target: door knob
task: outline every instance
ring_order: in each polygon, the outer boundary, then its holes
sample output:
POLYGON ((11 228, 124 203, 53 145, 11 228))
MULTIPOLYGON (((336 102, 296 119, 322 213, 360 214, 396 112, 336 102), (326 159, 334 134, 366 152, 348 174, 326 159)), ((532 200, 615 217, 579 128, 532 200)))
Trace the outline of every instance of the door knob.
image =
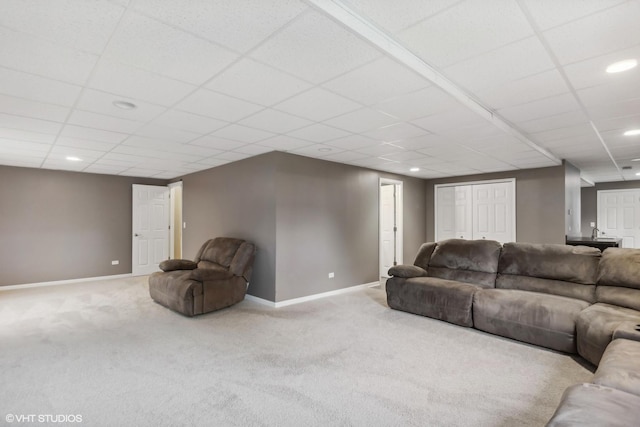
POLYGON ((135 237, 139 237, 140 235, 137 233, 134 234, 135 237))

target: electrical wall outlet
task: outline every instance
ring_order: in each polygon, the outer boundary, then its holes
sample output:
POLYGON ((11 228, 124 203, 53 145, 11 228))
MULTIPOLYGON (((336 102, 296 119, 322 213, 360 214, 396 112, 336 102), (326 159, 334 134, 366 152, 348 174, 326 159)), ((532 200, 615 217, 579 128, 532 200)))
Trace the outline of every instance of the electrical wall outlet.
POLYGON ((595 227, 596 225, 596 223, 594 222, 590 222, 590 227, 595 227))
POLYGON ((334 272, 330 272, 328 275, 329 280, 330 279, 333 279, 335 276, 334 272))
POLYGON ((111 264, 114 265, 119 265, 119 260, 115 260, 111 261, 111 264))

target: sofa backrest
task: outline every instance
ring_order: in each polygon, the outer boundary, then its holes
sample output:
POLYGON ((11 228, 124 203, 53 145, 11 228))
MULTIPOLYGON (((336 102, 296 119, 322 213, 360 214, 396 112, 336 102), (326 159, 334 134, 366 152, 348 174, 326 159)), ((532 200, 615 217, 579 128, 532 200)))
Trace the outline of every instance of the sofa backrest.
POLYGON ((599 249, 582 246, 571 246, 556 244, 505 243, 500 257, 496 287, 506 289, 516 289, 565 296, 583 300, 591 303, 595 302, 595 286, 601 253, 599 249))
POLYGON ((194 260, 198 264, 198 268, 215 268, 216 264, 225 268, 229 268, 238 250, 244 241, 242 239, 223 237, 218 237, 209 240, 203 245, 194 260))
POLYGON ((437 243, 429 261, 428 270, 428 276, 475 284, 489 288, 495 287, 495 281, 498 268, 498 263, 501 250, 501 243, 491 240, 473 240, 449 239, 437 243))
POLYGON ((599 267, 597 279, 596 298, 598 302, 607 303, 637 310, 640 310, 640 249, 620 248, 607 248, 604 252, 599 267))
POLYGON ((436 247, 437 243, 433 242, 423 243, 419 249, 414 261, 414 265, 422 268, 426 271, 428 271, 428 267, 431 256, 436 247))

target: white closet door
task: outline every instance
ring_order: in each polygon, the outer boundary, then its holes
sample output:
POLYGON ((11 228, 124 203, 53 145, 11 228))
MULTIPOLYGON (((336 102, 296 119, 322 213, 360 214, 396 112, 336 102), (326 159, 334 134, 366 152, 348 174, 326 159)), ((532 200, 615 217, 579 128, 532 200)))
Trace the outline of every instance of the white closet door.
POLYGON ((439 187, 437 190, 437 219, 436 217, 437 231, 436 240, 442 240, 451 238, 472 239, 472 193, 470 184, 461 186, 455 186, 439 187))
POLYGON ((513 208, 514 204, 513 183, 509 182, 503 182, 499 183, 481 184, 473 185, 472 191, 473 220, 473 239, 479 239, 496 240, 502 243, 514 241, 514 222, 515 213, 513 208))
POLYGON ((622 238, 622 247, 627 248, 636 248, 640 247, 640 191, 636 190, 624 190, 620 191, 598 191, 598 228, 602 237, 622 238))

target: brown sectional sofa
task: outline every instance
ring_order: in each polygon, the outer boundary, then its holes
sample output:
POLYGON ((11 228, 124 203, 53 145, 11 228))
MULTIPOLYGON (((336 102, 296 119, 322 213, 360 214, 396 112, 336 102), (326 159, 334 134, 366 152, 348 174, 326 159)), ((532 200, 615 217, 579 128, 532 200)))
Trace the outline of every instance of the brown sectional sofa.
MULTIPOLYGON (((611 248, 602 253, 599 249, 577 246, 512 243, 501 244, 496 241, 451 239, 435 243, 426 243, 421 246, 413 265, 394 266, 388 271, 391 277, 386 284, 388 307, 445 321, 568 353, 577 353, 606 373, 610 366, 619 375, 640 378, 640 250, 611 248), (629 346, 637 348, 636 360, 628 364, 613 361, 621 358, 602 354, 629 353, 629 346), (632 343, 623 346, 616 341, 632 343)), ((640 425, 640 420, 635 424, 624 424, 624 416, 636 414, 637 410, 619 417, 614 413, 640 401, 640 387, 629 389, 614 381, 599 382, 597 373, 595 384, 574 386, 568 389, 551 425, 640 425), (597 424, 599 416, 623 422, 619 424, 597 424), (598 405, 591 405, 591 399, 600 399, 598 405), (591 418, 588 412, 600 411, 591 418), (571 424, 573 418, 584 421, 571 424), (572 416, 562 411, 565 406, 572 416)))

